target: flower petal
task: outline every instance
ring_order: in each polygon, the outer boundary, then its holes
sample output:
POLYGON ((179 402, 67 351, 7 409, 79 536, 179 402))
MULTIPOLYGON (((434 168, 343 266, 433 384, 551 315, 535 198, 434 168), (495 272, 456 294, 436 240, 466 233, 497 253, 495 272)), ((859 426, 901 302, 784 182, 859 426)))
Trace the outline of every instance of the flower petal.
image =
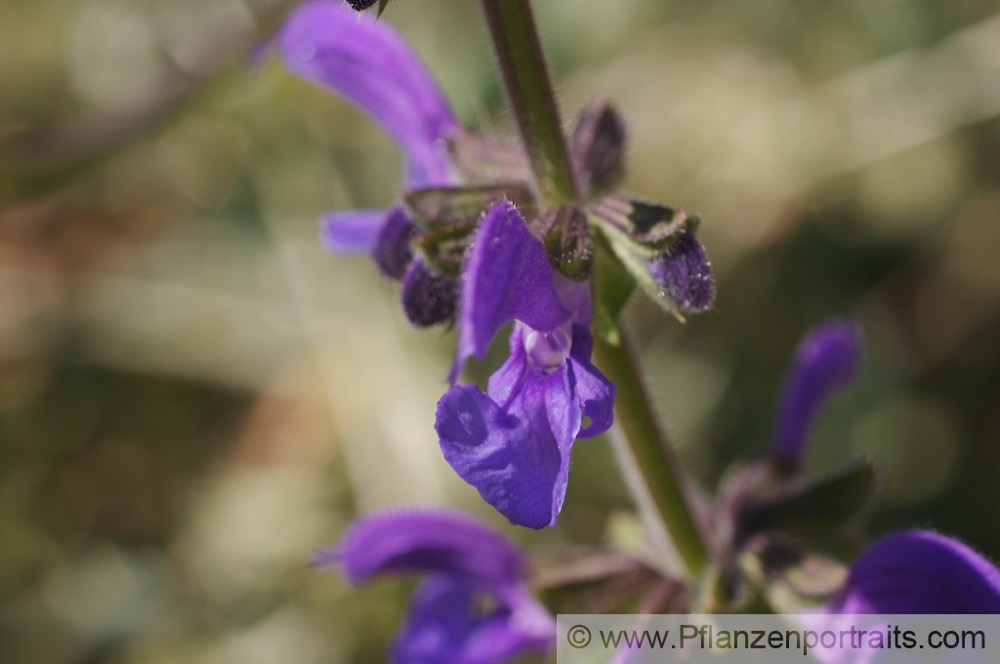
POLYGON ((594 437, 607 430, 613 422, 613 407, 615 396, 615 386, 590 362, 593 340, 588 329, 581 325, 573 325, 573 343, 569 362, 574 374, 577 399, 583 410, 583 414, 590 418, 590 423, 578 433, 578 438, 594 437))
POLYGON ((394 645, 395 661, 401 664, 490 664, 504 662, 525 651, 544 653, 551 649, 555 632, 551 616, 530 597, 523 598, 538 608, 529 616, 525 610, 503 604, 485 612, 480 597, 466 584, 449 576, 438 575, 429 578, 418 588, 411 602, 407 622, 394 645))
POLYGON ((553 270, 548 262, 543 245, 528 230, 524 220, 510 202, 499 202, 485 214, 466 258, 459 308, 459 335, 456 359, 449 379, 454 383, 469 356, 483 357, 492 339, 503 324, 516 319, 539 331, 551 331, 570 318, 553 286, 553 270))
POLYGON ((398 143, 406 155, 406 179, 410 186, 449 183, 453 177, 443 140, 459 126, 448 104, 436 84, 419 59, 402 38, 386 24, 368 15, 359 15, 342 3, 323 0, 312 0, 297 7, 286 20, 278 37, 278 48, 287 66, 298 76, 319 84, 348 99, 372 116, 398 143))
POLYGON ((1000 570, 972 549, 956 540, 929 531, 908 531, 889 535, 873 545, 852 565, 845 590, 828 608, 828 612, 845 614, 1000 614, 1000 570))
POLYGON ((709 309, 713 305, 715 294, 714 278, 709 260, 702 245, 698 242, 693 231, 689 228, 682 231, 668 250, 648 263, 650 273, 659 286, 677 305, 682 311, 699 312, 709 309))
POLYGON ((506 412, 512 398, 516 396, 522 384, 522 380, 528 371, 528 358, 524 343, 525 335, 527 331, 522 323, 515 323, 512 328, 509 339, 509 347, 510 353, 507 359, 490 377, 488 383, 487 394, 500 408, 506 412))
POLYGON ((855 324, 841 320, 827 322, 813 329, 800 345, 786 379, 779 406, 773 452, 775 456, 794 467, 799 465, 804 454, 810 426, 823 403, 837 389, 847 384, 856 375, 860 364, 861 343, 860 332, 855 324))
POLYGON ((382 209, 358 209, 354 210, 331 212, 324 215, 321 221, 321 241, 326 248, 335 253, 358 254, 371 254, 376 246, 378 237, 385 225, 389 211, 382 209))
POLYGON ((505 411, 496 402, 473 385, 453 386, 439 401, 435 426, 445 458, 461 477, 478 489, 482 497, 515 524, 536 528, 555 525, 564 500, 568 479, 570 451, 581 424, 581 408, 575 397, 572 373, 565 366, 549 372, 535 367, 527 368, 505 411))
POLYGON ((465 515, 447 510, 414 511, 386 511, 361 518, 348 529, 336 547, 318 552, 314 561, 319 567, 339 567, 351 583, 359 584, 381 574, 406 572, 443 572, 485 588, 505 588, 516 583, 524 565, 523 555, 501 535, 465 515))

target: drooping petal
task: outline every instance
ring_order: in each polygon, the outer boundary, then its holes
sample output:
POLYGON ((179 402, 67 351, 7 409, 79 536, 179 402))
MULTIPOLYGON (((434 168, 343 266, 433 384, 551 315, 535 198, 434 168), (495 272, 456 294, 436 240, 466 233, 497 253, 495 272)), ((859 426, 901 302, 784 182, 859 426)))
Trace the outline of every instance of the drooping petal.
MULTIPOLYGON (((520 607, 502 604, 484 609, 485 602, 468 585, 447 576, 439 575, 428 578, 418 589, 411 602, 407 622, 394 645, 394 661, 400 664, 491 664, 507 661, 519 654, 530 651, 544 653, 551 649, 555 632, 552 618, 540 608, 530 613, 520 607)), ((526 596, 526 600, 534 605, 534 600, 526 596)))
POLYGON ((595 436, 607 430, 613 422, 613 407, 615 395, 614 385, 591 363, 590 358, 593 342, 589 329, 581 325, 573 325, 573 344, 569 360, 575 378, 576 396, 583 410, 583 414, 590 418, 591 422, 578 433, 579 439, 595 436))
POLYGON ((461 477, 478 489, 482 497, 515 524, 536 528, 555 525, 564 500, 568 481, 570 451, 581 425, 581 408, 575 396, 572 373, 564 366, 551 371, 529 366, 504 411, 492 398, 473 385, 453 386, 439 401, 435 426, 445 458, 461 477))
POLYGON ((453 383, 469 356, 483 357, 492 339, 502 325, 512 320, 518 320, 538 331, 551 331, 571 317, 563 306, 553 286, 553 269, 548 263, 542 243, 530 234, 524 220, 510 202, 499 202, 485 214, 466 259, 459 305, 459 336, 456 360, 450 376, 453 383))
POLYGON ((351 583, 359 584, 379 575, 392 573, 435 572, 446 573, 479 587, 503 588, 516 583, 525 563, 522 554, 498 533, 474 520, 459 513, 439 509, 422 511, 387 511, 366 516, 355 522, 345 533, 336 547, 318 552, 314 562, 320 567, 339 567, 351 583))
POLYGON ((828 613, 851 614, 1000 614, 1000 570, 975 551, 958 541, 936 533, 924 531, 908 531, 889 535, 877 542, 852 564, 845 589, 828 607, 828 613))
POLYGON ((682 311, 699 312, 709 309, 713 305, 715 294, 714 278, 711 269, 711 265, 704 249, 695 236, 694 232, 689 228, 682 231, 668 250, 648 263, 650 273, 659 286, 677 305, 682 311))
POLYGON ((410 244, 415 234, 416 230, 414 223, 403 209, 396 207, 390 211, 376 238, 371 253, 376 264, 384 275, 394 279, 402 279, 413 258, 413 252, 410 244))
POLYGON ((861 340, 857 326, 847 321, 837 320, 822 324, 811 331, 800 345, 786 379, 779 406, 773 450, 775 456, 794 467, 799 465, 804 454, 810 427, 821 406, 831 394, 854 378, 860 366, 861 340))
POLYGON ((297 75, 327 88, 351 101, 372 116, 398 143, 406 155, 406 181, 411 186, 449 183, 453 177, 444 139, 459 127, 445 98, 419 59, 402 38, 386 24, 368 15, 359 15, 342 3, 323 0, 313 0, 299 5, 287 19, 278 36, 278 48, 287 66, 297 75))
POLYGON ((375 248, 378 237, 386 222, 389 211, 382 209, 358 209, 354 210, 330 212, 324 215, 321 222, 321 241, 326 248, 335 253, 358 254, 371 254, 375 248))

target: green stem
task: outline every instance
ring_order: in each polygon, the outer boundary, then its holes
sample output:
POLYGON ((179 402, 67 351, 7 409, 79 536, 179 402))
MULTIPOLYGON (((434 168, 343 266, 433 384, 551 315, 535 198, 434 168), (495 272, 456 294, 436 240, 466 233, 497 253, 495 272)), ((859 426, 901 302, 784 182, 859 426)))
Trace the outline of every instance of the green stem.
POLYGON ((595 344, 595 354, 598 365, 616 387, 615 414, 616 424, 621 427, 628 447, 657 515, 666 527, 675 548, 690 576, 697 576, 705 569, 709 558, 704 536, 695 518, 686 485, 683 469, 651 407, 650 396, 640 373, 637 354, 628 335, 622 329, 620 345, 612 345, 599 337, 595 344))
POLYGON ((537 32, 529 0, 482 0, 482 5, 510 103, 541 194, 551 203, 566 203, 579 199, 579 191, 568 154, 559 114, 537 32))
MULTIPOLYGON (((579 200, 580 194, 568 152, 555 99, 531 10, 529 0, 481 0, 509 100, 541 194, 549 204, 567 203, 579 200)), ((615 406, 616 420, 624 434, 627 448, 658 518, 664 524, 683 563, 692 577, 699 575, 708 564, 708 548, 692 511, 682 468, 658 423, 638 367, 636 354, 624 332, 619 345, 612 345, 599 338, 595 350, 598 363, 617 389, 615 406)))

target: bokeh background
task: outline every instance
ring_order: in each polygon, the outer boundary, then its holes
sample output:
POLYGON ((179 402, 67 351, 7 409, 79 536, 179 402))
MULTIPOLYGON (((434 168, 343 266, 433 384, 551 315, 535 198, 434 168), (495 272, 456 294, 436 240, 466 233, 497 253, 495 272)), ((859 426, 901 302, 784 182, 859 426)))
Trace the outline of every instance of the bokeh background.
MULTIPOLYGON (((330 256, 317 243, 319 213, 327 209, 386 205, 396 195, 400 155, 373 123, 346 104, 294 78, 275 62, 252 68, 248 54, 293 3, 282 0, 37 0, 0 4, 0 644, 2 664, 249 664, 377 661, 401 618, 410 582, 386 582, 355 593, 334 574, 313 573, 307 561, 357 514, 402 502, 463 507, 536 550, 603 540, 609 516, 630 506, 605 439, 580 442, 560 528, 544 532, 514 532, 442 461, 431 424, 454 344, 454 333, 410 330, 397 306, 397 289, 361 258, 330 256)), ((828 409, 816 432, 809 470, 818 474, 862 453, 879 459, 884 489, 872 507, 871 535, 909 526, 938 527, 1000 558, 1000 17, 993 0, 742 0, 622 0, 600 3, 546 0, 535 3, 567 118, 594 96, 612 97, 630 124, 628 190, 705 215, 702 232, 719 280, 717 310, 681 325, 641 300, 628 309, 662 413, 692 473, 710 487, 733 458, 750 458, 767 448, 777 392, 792 349, 805 330, 828 316, 856 316, 867 338, 864 372, 828 409)), ((435 71, 462 119, 473 126, 509 126, 475 2, 399 0, 386 12, 435 71)), ((499 354, 473 374, 486 376, 499 354)))

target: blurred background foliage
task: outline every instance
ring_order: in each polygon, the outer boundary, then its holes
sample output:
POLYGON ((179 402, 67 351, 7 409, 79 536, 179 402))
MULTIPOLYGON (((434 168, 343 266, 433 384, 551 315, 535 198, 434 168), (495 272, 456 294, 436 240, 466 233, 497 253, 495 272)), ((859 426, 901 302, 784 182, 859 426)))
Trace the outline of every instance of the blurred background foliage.
MULTIPOLYGON (((455 335, 409 330, 398 308, 396 291, 365 259, 329 256, 317 243, 317 217, 325 209, 386 205, 395 196, 399 154, 373 123, 341 101, 290 76, 275 62, 250 67, 248 53, 289 9, 289 0, 37 0, 0 5, 0 552, 0 662, 17 664, 357 662, 377 660, 399 622, 411 582, 386 582, 356 593, 334 575, 309 571, 310 552, 333 541, 355 514, 403 502, 460 506, 485 518, 536 551, 603 540, 608 515, 629 505, 604 439, 578 444, 568 500, 558 530, 535 533, 508 529, 441 460, 432 425, 455 335)), ((639 300, 627 311, 641 341, 658 404, 693 474, 711 486, 733 458, 752 458, 768 446, 777 392, 792 349, 806 329, 829 315, 855 315, 866 332, 866 360, 860 381, 831 404, 815 434, 810 470, 818 474, 860 453, 879 459, 885 489, 873 507, 872 535, 907 526, 935 527, 963 538, 996 559, 1000 551, 1000 158, 1000 16, 991 0, 698 0, 622 0, 604 3, 546 0, 536 5, 567 118, 594 96, 611 96, 630 123, 629 191, 699 212, 718 278, 717 310, 681 325, 639 300)), ((509 126, 475 2, 399 0, 386 12, 435 71, 463 120, 474 126, 509 126)))

